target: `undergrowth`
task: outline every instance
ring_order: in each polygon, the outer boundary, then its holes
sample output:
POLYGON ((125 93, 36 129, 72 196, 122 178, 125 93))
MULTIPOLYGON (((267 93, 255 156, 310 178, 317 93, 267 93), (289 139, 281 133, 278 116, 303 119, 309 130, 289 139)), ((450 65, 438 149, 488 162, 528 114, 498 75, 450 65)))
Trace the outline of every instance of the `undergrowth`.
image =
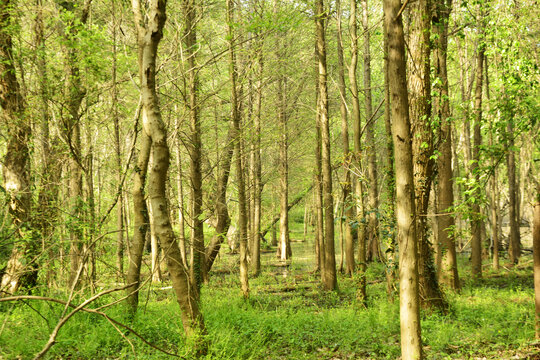
MULTIPOLYGON (((295 257, 289 266, 276 266, 273 254, 266 254, 262 276, 250 279, 251 295, 246 301, 242 298, 236 273, 235 257, 224 254, 215 267, 226 271, 217 271, 202 291, 202 309, 208 331, 209 352, 204 359, 398 359, 400 354, 399 301, 390 302, 387 298, 383 264, 371 264, 368 273, 368 303, 366 308, 356 299, 356 280, 339 276, 339 292, 324 293, 320 290, 318 276, 311 271, 310 245, 294 242, 295 257)), ((486 272, 484 280, 474 283, 468 280, 465 265, 461 267, 461 275, 465 280, 461 293, 446 292, 451 307, 447 314, 423 314, 421 330, 427 359, 535 359, 538 349, 533 341, 534 326, 532 266, 526 257, 523 265, 498 272, 486 272)), ((56 343, 46 356, 50 359, 169 359, 173 358, 145 344, 127 330, 115 327, 103 317, 79 312, 61 329, 56 343)), ((178 307, 171 289, 163 289, 167 284, 148 286, 141 295, 139 312, 134 320, 129 320, 121 303, 103 310, 111 317, 126 324, 157 347, 185 358, 193 358, 191 347, 184 342, 178 307)), ((30 359, 43 347, 64 309, 61 305, 38 301, 0 304, 0 359, 30 359)), ((106 304, 124 295, 117 292, 93 304, 91 308, 106 304)))

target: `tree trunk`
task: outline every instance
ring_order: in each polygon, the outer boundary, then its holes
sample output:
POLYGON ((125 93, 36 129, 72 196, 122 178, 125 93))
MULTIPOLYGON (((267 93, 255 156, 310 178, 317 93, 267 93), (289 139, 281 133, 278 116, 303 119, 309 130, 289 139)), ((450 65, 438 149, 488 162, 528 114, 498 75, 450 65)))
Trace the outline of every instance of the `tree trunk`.
POLYGON ((332 173, 330 143, 330 130, 328 112, 327 72, 326 61, 325 22, 328 18, 324 8, 324 0, 317 0, 316 5, 316 29, 318 56, 319 102, 318 110, 320 117, 322 147, 321 151, 322 157, 322 177, 324 220, 324 264, 323 289, 328 290, 337 290, 336 264, 335 259, 334 228, 332 182, 332 173))
POLYGON ((435 21, 433 25, 433 31, 437 40, 434 56, 436 75, 439 80, 440 85, 436 87, 437 94, 435 112, 440 121, 439 140, 439 155, 437 159, 438 174, 437 201, 437 209, 438 215, 436 219, 441 258, 441 266, 439 270, 439 280, 454 291, 460 288, 457 264, 457 258, 455 244, 455 221, 451 211, 454 204, 452 162, 452 121, 450 117, 449 90, 448 82, 447 65, 448 25, 451 9, 451 0, 438 0, 435 7, 435 21))
MULTIPOLYGON (((218 177, 215 201, 215 211, 216 223, 215 234, 205 251, 206 265, 207 272, 209 272, 220 250, 222 242, 226 240, 226 235, 229 229, 231 220, 228 212, 227 201, 227 196, 226 192, 229 178, 232 159, 234 151, 234 126, 229 127, 229 132, 224 149, 224 155, 221 160, 221 169, 218 177)), ((205 283, 207 283, 209 279, 204 279, 205 283)))
MULTIPOLYGON (((77 25, 74 18, 70 18, 65 26, 65 35, 66 44, 65 65, 66 77, 65 90, 68 98, 66 107, 68 111, 67 118, 63 119, 64 127, 64 137, 69 146, 70 154, 68 163, 70 176, 69 185, 69 196, 71 225, 69 229, 70 237, 70 263, 69 286, 74 287, 78 286, 80 268, 84 266, 83 261, 83 229, 84 225, 82 221, 83 214, 82 165, 80 117, 80 107, 86 92, 82 85, 79 66, 78 49, 70 47, 70 43, 75 42, 81 26, 86 24, 90 8, 90 1, 86 0, 83 6, 77 25)), ((72 11, 66 7, 69 3, 62 3, 66 11, 72 11)))
POLYGON ((152 206, 152 202, 150 200, 147 205, 149 217, 150 231, 149 235, 150 237, 151 264, 152 282, 161 283, 163 280, 161 269, 160 252, 161 249, 156 232, 156 223, 152 206))
MULTIPOLYGON (((491 235, 492 243, 491 241, 492 255, 492 262, 493 270, 498 271, 499 269, 499 225, 499 190, 497 187, 498 180, 497 171, 497 160, 493 157, 491 164, 493 171, 490 181, 491 199, 491 235)), ((485 71, 485 84, 486 96, 489 105, 490 95, 490 86, 488 72, 488 68, 487 55, 484 59, 485 71)), ((494 143, 493 135, 495 130, 493 126, 494 122, 492 118, 490 125, 489 147, 493 147, 494 143)))
POLYGON ((116 171, 117 183, 120 193, 118 194, 117 213, 117 241, 116 250, 118 277, 119 279, 123 278, 124 270, 124 202, 123 189, 120 187, 122 182, 122 159, 120 137, 120 130, 118 108, 117 70, 117 34, 116 5, 116 1, 112 0, 112 7, 113 18, 112 31, 112 100, 112 114, 114 126, 114 131, 116 163, 116 171))
POLYGON ((386 154, 387 158, 386 171, 386 181, 388 196, 388 200, 387 227, 389 235, 388 248, 386 252, 387 257, 386 261, 387 265, 386 271, 387 289, 387 294, 390 301, 394 301, 394 284, 396 277, 396 252, 397 248, 396 241, 396 228, 395 213, 396 195, 395 182, 394 159, 394 150, 392 133, 391 114, 391 106, 389 82, 388 63, 388 35, 383 22, 384 66, 384 75, 385 109, 384 115, 386 135, 386 154))
POLYGON ((368 162, 368 178, 369 182, 368 193, 368 221, 367 230, 368 252, 367 256, 368 260, 382 260, 379 238, 378 211, 378 187, 376 157, 375 149, 374 126, 375 121, 373 117, 371 83, 371 68, 370 37, 368 11, 368 7, 367 0, 362 0, 362 21, 364 37, 364 52, 363 56, 364 66, 365 111, 365 116, 368 122, 366 125, 366 150, 368 162))
POLYGON ((343 156, 343 161, 344 179, 342 187, 342 191, 344 214, 344 219, 340 220, 344 222, 345 254, 346 263, 345 273, 351 277, 354 273, 355 269, 354 248, 354 239, 352 229, 352 224, 354 220, 354 213, 353 209, 354 203, 354 199, 352 196, 351 172, 350 168, 351 164, 351 152, 349 146, 349 136, 347 114, 345 77, 344 70, 343 48, 342 29, 342 17, 341 0, 336 0, 337 22, 337 40, 338 62, 338 83, 340 95, 340 106, 343 156))
POLYGON ((240 256, 240 279, 243 296, 246 298, 249 297, 249 289, 247 259, 247 221, 248 215, 246 211, 246 202, 244 176, 241 147, 242 133, 240 124, 240 120, 239 104, 237 90, 237 72, 233 33, 234 9, 233 0, 227 0, 227 16, 229 56, 229 74, 231 82, 231 104, 232 118, 234 130, 234 145, 236 153, 236 157, 235 161, 238 186, 239 228, 240 256))
POLYGON ((509 195, 509 219, 510 229, 508 254, 509 252, 509 259, 512 264, 517 264, 519 260, 521 249, 519 229, 519 225, 517 217, 517 210, 518 206, 517 195, 516 174, 516 166, 514 150, 514 129, 513 118, 508 121, 506 130, 508 139, 507 153, 506 157, 507 165, 508 191, 509 195))
POLYGON ((316 106, 317 110, 316 115, 316 138, 315 155, 316 162, 314 183, 315 181, 315 197, 316 219, 315 244, 315 251, 317 259, 317 270, 320 270, 322 280, 324 277, 324 271, 325 267, 324 258, 324 225, 323 202, 322 175, 322 159, 321 146, 322 142, 321 137, 321 123, 320 121, 321 115, 318 110, 320 106, 319 75, 318 69, 319 55, 317 48, 316 49, 316 59, 317 63, 316 76, 316 106))
MULTIPOLYGON (((287 98, 286 81, 284 76, 280 74, 277 81, 278 85, 278 89, 277 93, 279 106, 278 113, 278 119, 280 136, 279 143, 279 164, 280 186, 280 222, 279 243, 277 251, 277 256, 282 262, 290 258, 291 252, 289 228, 288 207, 288 192, 289 188, 288 179, 288 146, 287 123, 287 98)), ((281 55, 278 51, 278 58, 281 55)))
POLYGON ((537 193, 535 207, 534 205, 533 224, 533 247, 534 269, 534 277, 535 299, 535 330, 536 338, 540 340, 540 187, 536 189, 537 193))
POLYGON ((48 286, 52 285, 55 274, 53 267, 54 260, 57 258, 57 247, 52 243, 58 215, 58 211, 55 204, 58 199, 59 191, 58 181, 61 177, 62 166, 59 160, 59 140, 56 135, 51 139, 50 128, 50 122, 51 118, 48 104, 49 100, 48 78, 46 58, 45 53, 45 43, 43 17, 43 6, 40 0, 37 4, 38 7, 35 22, 35 44, 37 69, 39 82, 40 109, 41 121, 40 125, 41 159, 43 166, 41 172, 41 181, 40 190, 38 196, 38 207, 33 220, 40 232, 42 244, 42 250, 48 249, 48 256, 49 260, 46 266, 46 282, 48 286))
POLYGON ((183 324, 186 335, 198 339, 196 350, 200 353, 207 351, 202 336, 206 332, 202 315, 199 310, 198 303, 194 296, 195 290, 189 281, 186 270, 182 264, 181 254, 171 224, 168 203, 166 197, 166 184, 170 157, 167 142, 167 132, 161 116, 156 89, 156 60, 158 45, 163 35, 163 28, 166 18, 165 12, 166 4, 164 0, 153 2, 145 6, 148 16, 143 18, 143 9, 139 0, 133 0, 132 4, 135 23, 137 27, 139 51, 139 66, 141 81, 142 109, 143 127, 151 139, 151 150, 153 162, 149 178, 149 194, 155 221, 156 234, 164 250, 172 283, 181 311, 183 324))
POLYGON ((356 0, 350 0, 349 32, 351 41, 351 58, 349 68, 349 80, 353 106, 352 115, 352 119, 354 134, 354 143, 353 164, 357 173, 354 178, 355 183, 354 190, 356 196, 357 206, 357 221, 358 257, 357 257, 359 273, 358 298, 365 303, 367 299, 366 290, 366 279, 365 275, 366 269, 366 240, 364 234, 362 203, 362 184, 359 174, 361 166, 361 121, 360 114, 359 95, 357 79, 358 47, 357 22, 357 4, 356 0))
POLYGON ((448 306, 437 281, 437 276, 433 262, 433 256, 429 241, 427 216, 432 179, 434 175, 433 169, 434 165, 433 154, 434 150, 433 131, 430 120, 431 116, 430 48, 431 18, 431 0, 419 0, 410 10, 411 17, 408 66, 408 87, 410 103, 410 120, 413 131, 412 142, 415 189, 416 219, 416 232, 418 239, 419 262, 418 266, 420 286, 420 297, 423 308, 435 308, 443 310, 448 306))
POLYGON ((31 216, 31 200, 28 144, 31 134, 30 122, 24 113, 26 106, 16 75, 15 68, 13 63, 12 38, 10 33, 12 4, 7 0, 0 3, 0 106, 2 110, 1 117, 7 126, 7 151, 2 164, 8 208, 14 233, 13 239, 14 245, 0 285, 0 296, 13 294, 22 286, 35 286, 37 278, 37 265, 34 258, 37 254, 38 248, 37 239, 31 238, 30 226, 31 216))
POLYGON ((144 247, 149 225, 149 215, 144 190, 150 154, 151 140, 143 129, 141 132, 141 143, 134 174, 132 193, 134 218, 133 225, 133 234, 131 243, 129 247, 129 259, 126 281, 129 286, 126 290, 127 298, 126 300, 132 316, 136 313, 138 305, 138 299, 140 283, 140 273, 144 247))
POLYGON ((176 162, 178 174, 177 180, 178 196, 178 214, 179 236, 178 240, 183 264, 187 269, 188 265, 187 263, 186 242, 185 234, 184 197, 183 175, 182 166, 182 149, 180 135, 180 125, 178 117, 175 118, 176 135, 175 139, 176 157, 176 162))
POLYGON ((405 49, 402 20, 399 11, 401 4, 401 0, 384 0, 385 27, 388 35, 388 55, 389 59, 388 68, 391 102, 392 118, 392 130, 394 145, 397 196, 396 213, 398 230, 399 254, 400 291, 401 359, 406 360, 421 360, 423 356, 422 351, 418 281, 417 240, 414 220, 415 216, 414 187, 411 141, 410 121, 409 121, 405 55, 405 49))
MULTIPOLYGON (((479 163, 480 159, 481 133, 482 109, 483 81, 483 62, 485 49, 484 38, 484 28, 482 14, 479 14, 479 45, 476 58, 476 71, 475 76, 476 80, 474 112, 475 118, 474 123, 473 138, 472 159, 470 169, 471 173, 475 180, 475 184, 479 185, 480 181, 480 174, 479 163)), ((482 237, 481 226, 483 221, 481 216, 480 205, 480 195, 478 189, 473 194, 475 199, 472 204, 471 209, 472 214, 471 229, 472 238, 471 243, 471 263, 472 277, 478 279, 482 277, 482 237)))
POLYGON ((262 100, 263 78, 263 42, 257 42, 258 49, 257 62, 257 79, 255 103, 254 118, 254 134, 253 157, 253 168, 254 172, 253 176, 253 222, 252 226, 253 230, 253 241, 251 251, 251 264, 253 275, 256 276, 260 273, 261 268, 260 253, 260 237, 261 225, 262 205, 261 201, 262 191, 262 175, 261 152, 261 122, 262 100))
POLYGON ((187 63, 187 98, 186 107, 189 115, 190 139, 188 148, 190 155, 190 185, 191 192, 190 217, 192 222, 191 227, 191 234, 190 238, 192 247, 190 269, 190 280, 197 290, 196 296, 199 297, 200 287, 207 272, 205 264, 204 249, 203 214, 202 208, 203 202, 201 160, 201 152, 202 148, 198 98, 199 87, 198 70, 196 61, 197 45, 196 27, 197 17, 195 0, 183 0, 184 26, 184 35, 183 37, 185 56, 187 63))

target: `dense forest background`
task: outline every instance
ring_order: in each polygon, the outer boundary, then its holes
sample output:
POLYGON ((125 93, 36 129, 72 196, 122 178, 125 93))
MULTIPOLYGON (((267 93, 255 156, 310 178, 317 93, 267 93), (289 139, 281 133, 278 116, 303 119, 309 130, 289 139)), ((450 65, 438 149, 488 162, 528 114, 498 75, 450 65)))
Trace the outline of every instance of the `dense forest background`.
POLYGON ((430 0, 271 1, 143 0, 26 1, 0 0, 0 213, 0 358, 156 358, 173 356, 219 358, 483 358, 536 358, 540 333, 540 88, 540 7, 536 1, 430 0))

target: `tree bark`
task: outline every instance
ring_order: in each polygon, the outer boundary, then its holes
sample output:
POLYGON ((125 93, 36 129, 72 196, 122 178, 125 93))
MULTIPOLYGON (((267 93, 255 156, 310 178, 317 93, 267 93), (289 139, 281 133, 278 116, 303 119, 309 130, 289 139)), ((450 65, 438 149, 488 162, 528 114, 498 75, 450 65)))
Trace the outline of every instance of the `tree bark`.
POLYGON ((336 264, 335 259, 334 228, 333 202, 332 185, 332 173, 330 143, 330 135, 328 111, 328 102, 327 79, 325 28, 325 22, 327 19, 327 14, 324 8, 324 0, 317 0, 316 5, 316 29, 318 56, 319 102, 318 111, 320 115, 321 133, 322 147, 321 151, 322 157, 322 177, 324 220, 324 264, 323 289, 328 290, 337 290, 336 264))
POLYGON ((417 241, 415 225, 415 203, 414 198, 413 159, 411 144, 411 134, 407 88, 405 54, 405 49, 402 19, 398 13, 401 7, 401 0, 384 0, 383 5, 385 17, 384 21, 388 39, 388 55, 389 59, 388 68, 391 102, 392 118, 392 135, 393 133, 397 193, 396 214, 398 230, 400 286, 400 316, 401 338, 401 354, 403 360, 419 360, 423 358, 422 350, 418 280, 417 241))
POLYGON ((454 290, 459 290, 460 286, 457 264, 457 258, 455 244, 455 221, 451 211, 454 204, 452 162, 452 121, 450 117, 449 90, 447 68, 448 24, 452 5, 451 0, 438 0, 436 3, 433 30, 437 40, 436 47, 434 51, 435 71, 440 84, 436 89, 437 94, 435 112, 440 121, 439 138, 439 155, 437 159, 438 174, 437 201, 437 209, 439 213, 436 219, 441 258, 441 267, 439 271, 439 278, 442 283, 454 290))
POLYGON ((11 218, 11 224, 14 230, 14 243, 9 260, 0 284, 0 296, 13 294, 22 286, 32 286, 36 284, 37 276, 37 265, 34 258, 37 254, 38 248, 37 239, 31 238, 30 226, 31 216, 30 166, 28 144, 31 134, 30 122, 25 113, 26 106, 16 74, 13 61, 12 38, 10 33, 12 4, 7 0, 0 3, 0 103, 2 120, 7 124, 7 151, 2 164, 5 187, 8 203, 8 211, 11 218))
POLYGON ((143 10, 140 0, 132 0, 134 18, 137 29, 139 50, 139 64, 141 83, 142 107, 143 128, 151 139, 151 151, 153 162, 149 178, 149 195, 155 220, 156 234, 164 250, 173 287, 181 310, 182 320, 185 332, 188 337, 196 336, 197 342, 196 351, 202 353, 207 350, 202 338, 195 335, 202 335, 206 332, 202 315, 195 297, 195 290, 189 281, 186 270, 182 264, 181 254, 170 221, 168 204, 165 191, 169 164, 169 149, 167 145, 167 132, 161 116, 156 89, 156 61, 158 46, 163 34, 163 28, 166 18, 166 0, 161 0, 145 5, 148 16, 143 19, 143 10))

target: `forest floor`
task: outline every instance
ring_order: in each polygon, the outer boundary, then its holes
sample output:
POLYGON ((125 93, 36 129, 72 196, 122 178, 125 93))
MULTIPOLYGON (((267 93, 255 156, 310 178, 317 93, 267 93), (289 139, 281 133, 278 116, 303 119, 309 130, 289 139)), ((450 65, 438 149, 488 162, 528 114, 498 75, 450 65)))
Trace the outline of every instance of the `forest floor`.
MULTIPOLYGON (((239 284, 237 257, 223 251, 215 264, 210 282, 202 288, 202 309, 208 331, 209 352, 205 359, 400 359, 398 299, 388 301, 383 263, 370 264, 368 270, 368 300, 366 308, 356 298, 357 279, 338 274, 339 292, 321 292, 318 276, 314 271, 313 244, 305 242, 293 242, 293 260, 287 264, 277 262, 274 251, 263 253, 261 275, 250 280, 251 295, 247 301, 242 298, 239 284)), ((470 280, 467 258, 460 258, 460 274, 464 280, 461 293, 446 292, 451 310, 446 314, 431 313, 422 315, 422 335, 426 359, 540 359, 540 343, 534 341, 534 317, 532 259, 529 255, 523 257, 520 266, 509 268, 505 261, 499 272, 493 272, 488 264, 484 264, 484 279, 474 283, 470 280)), ((101 316, 79 312, 61 328, 57 341, 46 357, 50 359, 170 359, 174 358, 150 347, 127 331, 117 329, 101 316)), ((161 348, 185 358, 192 358, 191 347, 183 341, 178 305, 166 279, 163 283, 147 286, 141 295, 139 313, 131 323, 126 319, 124 306, 120 303, 103 310, 112 318, 129 325, 148 341, 161 348)), ((40 301, 0 304, 0 359, 31 359, 46 343, 62 312, 64 306, 40 301)), ((96 308, 108 304, 124 296, 118 292, 100 298, 88 307, 96 308)), ((66 299, 66 295, 60 290, 48 290, 42 295, 66 299)), ((77 297, 73 302, 81 302, 87 295, 77 297)), ((103 289, 110 288, 112 284, 103 284, 103 289)))

